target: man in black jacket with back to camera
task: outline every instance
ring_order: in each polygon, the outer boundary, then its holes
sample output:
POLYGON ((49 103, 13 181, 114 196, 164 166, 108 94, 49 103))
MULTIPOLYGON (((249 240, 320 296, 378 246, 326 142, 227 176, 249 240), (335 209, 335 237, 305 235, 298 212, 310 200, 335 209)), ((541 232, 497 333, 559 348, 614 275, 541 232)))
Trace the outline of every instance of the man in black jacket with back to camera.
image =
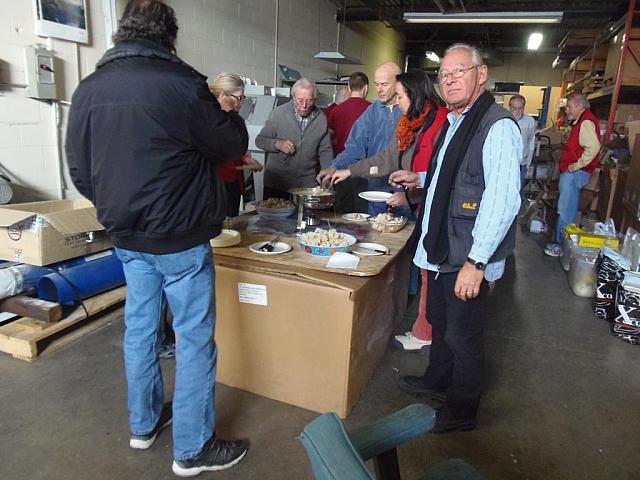
POLYGON ((191 477, 203 471, 224 469, 235 465, 247 454, 245 441, 228 442, 216 437, 214 391, 216 367, 214 283, 210 239, 219 234, 225 213, 225 187, 216 172, 218 163, 239 159, 247 151, 248 137, 244 122, 235 112, 225 113, 207 87, 206 78, 173 54, 178 29, 174 10, 158 0, 130 0, 114 38, 115 44, 98 63, 96 71, 81 82, 73 97, 65 146, 71 175, 78 190, 95 204, 99 219, 111 237, 124 267, 127 284, 124 351, 132 448, 145 449, 151 447, 159 432, 173 421, 174 474, 191 477), (158 359, 158 336, 163 292, 172 310, 177 341, 177 357, 173 402, 164 403, 162 376, 158 359))

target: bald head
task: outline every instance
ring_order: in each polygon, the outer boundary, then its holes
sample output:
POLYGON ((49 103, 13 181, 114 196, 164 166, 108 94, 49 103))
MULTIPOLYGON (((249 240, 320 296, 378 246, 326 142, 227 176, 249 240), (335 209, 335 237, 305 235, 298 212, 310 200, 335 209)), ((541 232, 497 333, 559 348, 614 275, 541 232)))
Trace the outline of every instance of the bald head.
POLYGON ((396 92, 395 89, 396 81, 395 76, 401 73, 400 67, 396 64, 392 62, 385 62, 376 69, 374 76, 374 84, 378 98, 383 104, 387 105, 394 104, 396 92))

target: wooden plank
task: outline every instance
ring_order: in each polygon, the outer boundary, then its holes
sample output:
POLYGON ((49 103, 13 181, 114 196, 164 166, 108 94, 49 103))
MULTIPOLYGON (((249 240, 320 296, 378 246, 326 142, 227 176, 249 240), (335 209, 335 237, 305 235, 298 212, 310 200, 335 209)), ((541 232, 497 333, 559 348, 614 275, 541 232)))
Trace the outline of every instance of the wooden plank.
POLYGON ((81 305, 75 308, 67 317, 56 323, 50 323, 31 318, 22 318, 11 323, 0 327, 0 350, 22 359, 35 359, 42 344, 52 341, 53 336, 59 337, 71 330, 77 324, 86 320, 91 320, 97 315, 106 310, 110 309, 119 304, 126 298, 126 287, 120 287, 85 300, 84 307, 81 305))
POLYGON ((30 362, 33 362, 44 356, 52 353, 61 349, 79 338, 88 334, 123 317, 124 311, 124 307, 119 307, 114 310, 100 315, 96 318, 89 318, 75 325, 83 325, 69 333, 62 335, 43 345, 44 341, 34 344, 34 353, 27 356, 22 356, 19 354, 12 354, 14 358, 30 362))
POLYGON ((26 317, 42 320, 48 322, 58 322, 62 317, 62 307, 60 304, 26 296, 19 295, 0 300, 0 311, 14 313, 26 317))

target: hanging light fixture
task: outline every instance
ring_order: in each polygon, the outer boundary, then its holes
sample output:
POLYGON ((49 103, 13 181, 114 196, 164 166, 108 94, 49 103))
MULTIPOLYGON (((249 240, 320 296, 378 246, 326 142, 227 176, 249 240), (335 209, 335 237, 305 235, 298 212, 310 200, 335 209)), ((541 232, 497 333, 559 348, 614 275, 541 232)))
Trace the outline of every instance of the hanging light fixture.
POLYGON ((427 59, 435 63, 440 63, 440 57, 433 51, 426 51, 425 55, 427 59))
POLYGON ((538 50, 542 42, 543 38, 543 34, 538 32, 537 32, 530 34, 528 41, 528 50, 538 50))
POLYGON ((450 13, 416 12, 407 12, 403 14, 404 21, 410 23, 513 23, 561 23, 563 16, 563 12, 559 11, 551 12, 480 12, 450 13))

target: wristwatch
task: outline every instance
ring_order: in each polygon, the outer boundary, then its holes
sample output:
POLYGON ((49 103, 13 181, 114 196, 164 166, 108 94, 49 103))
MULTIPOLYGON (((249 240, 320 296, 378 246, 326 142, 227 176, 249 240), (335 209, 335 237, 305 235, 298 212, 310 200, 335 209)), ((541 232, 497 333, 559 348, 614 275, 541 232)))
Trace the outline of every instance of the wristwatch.
POLYGON ((486 267, 486 264, 481 262, 476 261, 469 257, 467 257, 467 262, 473 265, 477 270, 484 271, 486 267))

